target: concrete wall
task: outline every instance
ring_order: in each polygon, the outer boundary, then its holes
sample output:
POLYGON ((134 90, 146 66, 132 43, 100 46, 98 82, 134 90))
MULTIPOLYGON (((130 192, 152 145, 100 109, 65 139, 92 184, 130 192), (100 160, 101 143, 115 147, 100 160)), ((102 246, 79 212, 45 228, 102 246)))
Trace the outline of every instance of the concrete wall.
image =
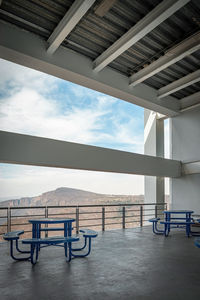
MULTIPOLYGON (((172 141, 171 158, 174 159, 180 160, 184 163, 195 161, 200 161, 200 107, 194 110, 186 111, 179 116, 175 117, 171 119, 171 139, 172 141)), ((185 175, 179 178, 175 179, 171 179, 171 193, 172 209, 193 209, 195 213, 200 214, 200 174, 194 174, 190 175, 185 175)))

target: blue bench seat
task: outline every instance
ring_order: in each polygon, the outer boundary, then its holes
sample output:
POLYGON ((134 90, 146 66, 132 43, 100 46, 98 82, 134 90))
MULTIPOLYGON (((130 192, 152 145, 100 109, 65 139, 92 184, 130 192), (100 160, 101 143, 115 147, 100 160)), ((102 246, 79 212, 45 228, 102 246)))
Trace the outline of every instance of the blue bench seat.
POLYGON ((81 229, 80 232, 83 233, 83 237, 94 238, 98 236, 98 233, 96 231, 89 229, 81 229))
POLYGON ((98 234, 96 231, 89 229, 81 229, 80 232, 81 232, 84 239, 84 245, 80 248, 72 248, 72 256, 75 257, 85 257, 89 255, 91 251, 91 239, 95 238, 99 235, 98 234), (87 242, 88 244, 88 249, 86 253, 84 254, 76 254, 73 252, 81 251, 87 248, 87 242))
POLYGON ((64 243, 69 242, 74 242, 79 240, 79 238, 77 237, 66 237, 68 238, 61 236, 53 236, 55 237, 41 238, 36 238, 26 239, 22 240, 22 243, 25 244, 36 244, 43 245, 41 244, 51 245, 64 243))
POLYGON ((3 236, 4 239, 9 241, 12 240, 18 240, 20 236, 20 235, 24 234, 24 231, 22 230, 20 231, 14 231, 5 233, 3 236))
POLYGON ((189 225, 196 224, 192 221, 183 221, 185 222, 181 221, 183 222, 179 221, 161 221, 160 224, 164 224, 179 225, 189 225))
POLYGON ((148 220, 150 221, 148 222, 151 222, 153 226, 152 228, 153 232, 154 233, 158 235, 163 235, 164 234, 164 230, 162 230, 158 229, 157 224, 159 220, 160 222, 160 218, 153 218, 148 220))
POLYGON ((24 231, 22 230, 18 231, 14 231, 8 232, 3 235, 4 240, 8 240, 6 241, 10 242, 10 255, 13 259, 18 261, 22 261, 30 259, 30 256, 26 257, 17 257, 14 255, 14 251, 13 246, 14 248, 14 241, 15 243, 15 248, 17 252, 21 253, 30 254, 30 251, 25 251, 20 249, 19 246, 18 241, 21 235, 24 234, 24 231))
POLYGON ((190 226, 194 224, 196 224, 192 221, 175 221, 171 220, 173 221, 162 221, 159 223, 165 225, 165 236, 169 236, 168 235, 170 231, 170 228, 173 228, 173 227, 170 226, 173 225, 174 225, 174 229, 175 228, 186 228, 186 235, 189 237, 191 235, 191 231, 190 226))
POLYGON ((64 244, 65 251, 65 255, 67 259, 67 261, 70 261, 72 256, 71 249, 71 243, 73 242, 77 242, 79 239, 79 237, 72 237, 56 236, 52 236, 54 237, 42 238, 36 238, 26 239, 22 240, 22 243, 25 244, 29 244, 30 246, 30 256, 31 262, 33 265, 37 263, 40 247, 41 249, 41 245, 47 245, 45 246, 55 245, 64 244))

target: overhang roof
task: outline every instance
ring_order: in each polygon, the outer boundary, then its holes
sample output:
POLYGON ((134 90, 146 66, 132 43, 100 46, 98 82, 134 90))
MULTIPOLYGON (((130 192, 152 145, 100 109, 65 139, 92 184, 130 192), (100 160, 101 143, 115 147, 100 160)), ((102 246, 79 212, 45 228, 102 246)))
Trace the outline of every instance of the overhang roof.
MULTIPOLYGON (((82 11, 82 15, 61 44, 65 51, 70 50, 85 57, 91 61, 95 79, 106 69, 111 69, 127 78, 127 91, 130 92, 130 84, 137 85, 137 91, 145 86, 150 87, 154 94, 154 102, 159 106, 171 107, 172 100, 177 105, 177 109, 171 108, 175 113, 200 103, 200 98, 196 96, 200 89, 200 77, 198 71, 200 67, 200 0, 194 0, 169 1, 149 0, 142 1, 136 0, 99 0, 95 1, 69 0, 3 0, 0 9, 1 26, 8 23, 35 34, 47 42, 59 23, 75 4, 79 6, 90 1, 89 7, 83 13, 83 8, 76 9, 82 11), (133 29, 134 35, 134 28, 140 24, 144 27, 139 33, 140 37, 134 44, 120 54, 118 43, 119 39, 126 41, 126 33, 133 29), (106 58, 106 52, 115 43, 116 44, 115 57, 111 62, 106 64, 98 73, 94 69, 99 60, 106 58), (155 21, 151 16, 149 24, 145 25, 145 19, 148 23, 148 14, 158 10, 165 11, 151 31, 149 25, 155 21), (194 100, 186 102, 183 98, 194 95, 194 100), (159 96, 164 88, 168 95, 159 96), (164 68, 156 67, 160 60, 162 66, 166 63, 164 68), (168 85, 176 81, 174 90, 168 85), (173 55, 173 60, 169 61, 173 55), (139 79, 138 83, 135 78, 139 79)), ((152 108, 147 106, 141 101, 141 106, 152 108)), ((155 110, 162 112, 156 105, 155 110)), ((78 16, 74 16, 75 23, 78 16)), ((123 100, 123 94, 119 97, 123 100)), ((56 55, 57 50, 52 56, 56 55)))

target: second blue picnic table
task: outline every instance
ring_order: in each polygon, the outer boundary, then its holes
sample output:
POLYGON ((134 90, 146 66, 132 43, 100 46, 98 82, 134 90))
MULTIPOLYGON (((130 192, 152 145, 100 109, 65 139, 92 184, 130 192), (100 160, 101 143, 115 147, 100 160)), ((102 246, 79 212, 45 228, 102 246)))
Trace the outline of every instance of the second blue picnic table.
POLYGON ((192 216, 191 216, 194 211, 190 210, 168 210, 163 212, 165 216, 165 221, 164 221, 160 223, 165 225, 165 235, 167 236, 169 233, 171 228, 179 228, 184 227, 186 230, 186 234, 189 236, 191 232, 190 228, 191 224, 193 224, 192 216))

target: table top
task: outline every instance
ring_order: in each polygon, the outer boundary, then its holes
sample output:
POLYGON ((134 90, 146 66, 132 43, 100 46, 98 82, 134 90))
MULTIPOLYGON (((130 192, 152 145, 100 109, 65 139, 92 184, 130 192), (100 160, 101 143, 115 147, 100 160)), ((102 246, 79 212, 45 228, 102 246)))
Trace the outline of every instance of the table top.
POLYGON ((162 212, 166 214, 168 213, 181 214, 191 213, 194 213, 194 211, 190 210, 169 210, 162 212))
POLYGON ((75 219, 71 218, 60 219, 58 218, 54 219, 48 218, 44 218, 40 219, 32 219, 28 221, 33 224, 35 223, 40 224, 53 224, 66 223, 70 223, 75 221, 75 219))

